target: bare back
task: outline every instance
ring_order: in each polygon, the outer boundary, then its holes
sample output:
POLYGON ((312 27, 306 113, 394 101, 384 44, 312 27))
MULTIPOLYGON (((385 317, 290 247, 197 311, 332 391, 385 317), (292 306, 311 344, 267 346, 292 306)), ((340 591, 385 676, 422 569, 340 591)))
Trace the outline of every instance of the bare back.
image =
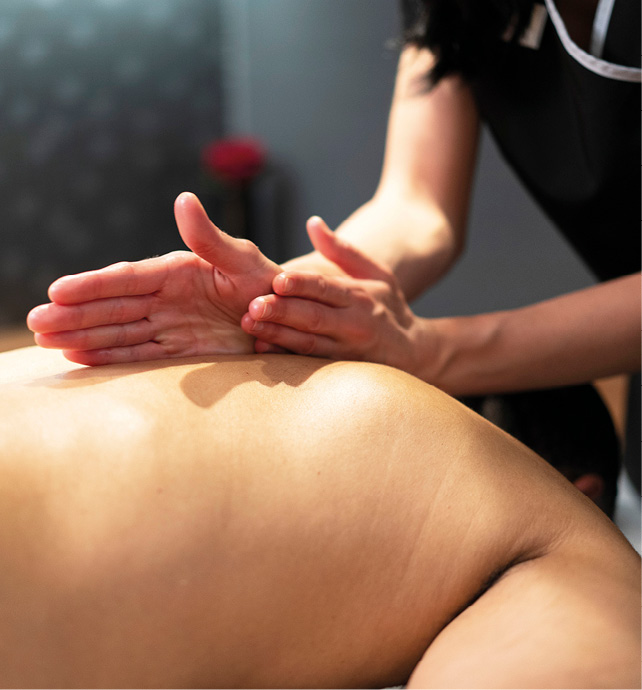
MULTIPOLYGON (((29 348, 0 357, 0 552, 12 555, 0 572, 1 591, 12 594, 0 602, 0 681, 3 685, 78 686, 365 687, 404 682, 426 653, 412 680, 425 687, 460 682, 469 687, 485 623, 498 616, 497 635, 545 630, 545 621, 534 621, 547 598, 561 597, 574 638, 565 642, 564 664, 592 640, 603 651, 607 633, 625 656, 614 683, 633 678, 629 649, 639 638, 639 560, 610 522, 539 458, 443 394, 405 374, 385 367, 281 356, 209 358, 84 369, 64 362, 58 354, 29 348), (464 644, 471 668, 463 671, 458 651, 464 644), (501 612, 520 611, 519 622, 501 612)), ((587 667, 588 678, 607 674, 595 657, 587 667)), ((492 649, 480 649, 484 668, 493 668, 492 649)))

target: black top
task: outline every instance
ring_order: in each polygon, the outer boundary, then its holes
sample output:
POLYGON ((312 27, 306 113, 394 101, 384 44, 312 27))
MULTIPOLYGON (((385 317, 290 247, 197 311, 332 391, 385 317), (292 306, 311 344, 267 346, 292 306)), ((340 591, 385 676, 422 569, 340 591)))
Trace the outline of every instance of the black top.
POLYGON ((535 49, 498 40, 482 75, 476 76, 471 84, 482 116, 508 162, 542 208, 601 281, 640 270, 640 124, 639 119, 640 93, 639 70, 623 69, 608 62, 617 59, 619 65, 640 68, 640 0, 615 0, 601 60, 577 50, 562 40, 563 26, 554 25, 551 14, 557 12, 551 2, 540 45, 535 49))

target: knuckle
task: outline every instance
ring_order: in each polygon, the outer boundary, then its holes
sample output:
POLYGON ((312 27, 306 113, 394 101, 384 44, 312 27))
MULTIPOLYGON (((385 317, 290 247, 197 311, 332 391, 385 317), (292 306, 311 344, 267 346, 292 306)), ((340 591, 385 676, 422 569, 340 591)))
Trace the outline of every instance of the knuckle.
POLYGON ((246 238, 235 238, 239 245, 237 245, 240 250, 245 253, 254 253, 258 251, 258 247, 255 243, 250 240, 246 238))
POLYGON ((345 305, 349 305, 353 301, 354 297, 354 290, 346 285, 339 285, 337 288, 338 299, 345 305))
POLYGON ((369 340, 370 336, 369 332, 367 328, 360 324, 354 324, 349 330, 348 335, 350 340, 356 345, 361 346, 369 340))
POLYGON ((362 287, 358 287, 353 290, 353 298, 356 304, 362 308, 372 305, 373 299, 369 291, 368 291, 362 287))
POLYGON ((377 326, 369 319, 366 320, 353 318, 345 323, 344 330, 344 339, 349 342, 354 346, 361 348, 365 347, 373 339, 373 329, 377 326))
MULTIPOLYGON (((159 258, 158 265, 164 268, 164 270, 169 271, 179 268, 181 264, 186 261, 192 261, 192 254, 190 253, 176 250, 165 255, 159 258)), ((155 261, 153 258, 149 261, 155 261)))
POLYGON ((118 347, 122 347, 128 344, 127 341, 127 333, 125 327, 121 325, 117 327, 115 341, 115 345, 118 347))
MULTIPOLYGON (((118 274, 125 279, 125 290, 128 291, 132 289, 135 285, 136 277, 136 270, 133 262, 122 261, 116 264, 118 274)), ((104 279, 104 276, 100 277, 104 279)))
POLYGON ((91 353, 91 357, 88 359, 95 365, 105 365, 113 363, 113 354, 111 350, 104 348, 91 353))
POLYGON ((79 332, 74 339, 65 340, 67 339, 62 338, 60 342, 64 345, 67 346, 71 344, 74 348, 82 351, 87 350, 93 349, 91 341, 88 332, 79 332))
POLYGON ((329 282, 325 276, 318 276, 317 278, 316 293, 320 299, 325 299, 329 296, 330 288, 329 282))
MULTIPOLYGON (((68 318, 65 320, 69 321, 73 319, 75 330, 83 329, 88 327, 91 320, 91 316, 85 304, 71 310, 66 314, 62 315, 68 318)), ((72 330, 70 327, 64 330, 72 330)))
POLYGON ((109 319, 113 324, 119 323, 122 321, 124 313, 124 306, 122 298, 116 298, 110 307, 109 319))
POLYGON ((314 333, 321 331, 325 323, 324 311, 320 304, 311 303, 310 307, 309 322, 309 329, 314 333))
POLYGON ((315 354, 316 350, 316 337, 311 334, 307 334, 302 338, 300 347, 297 348, 301 355, 311 355, 315 354))

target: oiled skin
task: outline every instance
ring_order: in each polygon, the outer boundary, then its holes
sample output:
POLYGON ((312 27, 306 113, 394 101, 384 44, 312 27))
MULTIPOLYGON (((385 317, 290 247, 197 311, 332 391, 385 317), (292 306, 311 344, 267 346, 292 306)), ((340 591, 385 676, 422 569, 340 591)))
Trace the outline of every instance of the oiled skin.
POLYGON ((417 666, 410 683, 422 687, 639 687, 639 559, 617 530, 583 496, 532 453, 443 394, 408 375, 382 366, 280 356, 218 357, 84 369, 64 361, 59 354, 30 348, 0 356, 0 683, 4 687, 371 687, 405 682, 417 666), (458 615, 493 575, 509 567, 509 571, 468 609, 458 615))

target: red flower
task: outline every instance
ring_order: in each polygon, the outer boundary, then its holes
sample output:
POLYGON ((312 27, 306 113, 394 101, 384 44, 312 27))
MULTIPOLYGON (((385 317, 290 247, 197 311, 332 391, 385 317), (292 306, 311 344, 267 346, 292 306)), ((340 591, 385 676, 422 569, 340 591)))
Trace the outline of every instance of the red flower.
POLYGON ((204 149, 202 155, 202 161, 205 171, 211 175, 224 181, 241 183, 250 180, 260 173, 265 164, 265 152, 262 145, 258 141, 248 138, 240 138, 238 139, 224 139, 213 142, 204 149))

